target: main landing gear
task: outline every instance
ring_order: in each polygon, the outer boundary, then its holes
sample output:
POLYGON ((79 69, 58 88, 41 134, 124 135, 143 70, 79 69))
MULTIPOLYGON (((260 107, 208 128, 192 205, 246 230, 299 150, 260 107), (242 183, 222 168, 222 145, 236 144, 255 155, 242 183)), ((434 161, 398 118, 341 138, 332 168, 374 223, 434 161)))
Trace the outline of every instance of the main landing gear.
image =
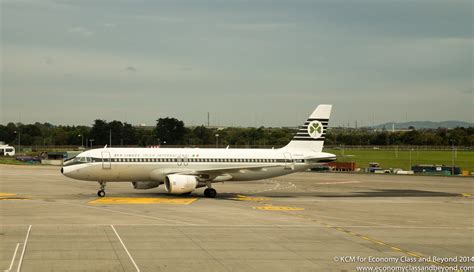
POLYGON ((97 194, 99 197, 103 197, 105 196, 105 192, 106 182, 100 181, 99 180, 100 189, 97 193, 97 194))
POLYGON ((204 196, 208 198, 215 198, 217 194, 216 190, 211 187, 211 182, 208 182, 207 185, 208 189, 207 187, 204 191, 204 196))

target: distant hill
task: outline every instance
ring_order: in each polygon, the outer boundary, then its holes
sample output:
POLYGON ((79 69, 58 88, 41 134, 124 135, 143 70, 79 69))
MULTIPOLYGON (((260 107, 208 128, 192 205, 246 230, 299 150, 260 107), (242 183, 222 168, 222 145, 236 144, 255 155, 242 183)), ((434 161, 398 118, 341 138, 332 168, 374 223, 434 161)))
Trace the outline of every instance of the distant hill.
MULTIPOLYGON (((416 129, 430 129, 445 128, 468 127, 474 127, 474 123, 472 123, 461 121, 444 121, 440 122, 424 121, 412 121, 408 122, 396 123, 394 125, 395 129, 406 129, 410 127, 414 127, 416 129)), ((374 126, 374 128, 376 128, 381 129, 385 127, 386 130, 391 130, 392 128, 392 122, 388 123, 386 123, 374 126)))

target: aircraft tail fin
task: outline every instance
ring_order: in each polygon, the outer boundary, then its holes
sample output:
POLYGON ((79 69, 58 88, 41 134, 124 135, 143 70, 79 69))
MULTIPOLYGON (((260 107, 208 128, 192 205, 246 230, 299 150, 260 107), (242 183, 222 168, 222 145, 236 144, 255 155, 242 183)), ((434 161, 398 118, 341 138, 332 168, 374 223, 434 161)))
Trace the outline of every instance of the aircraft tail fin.
POLYGON ((290 142, 283 148, 286 149, 309 149, 315 152, 322 152, 323 147, 330 116, 332 108, 332 105, 319 105, 308 118, 304 124, 300 126, 296 134, 290 142))

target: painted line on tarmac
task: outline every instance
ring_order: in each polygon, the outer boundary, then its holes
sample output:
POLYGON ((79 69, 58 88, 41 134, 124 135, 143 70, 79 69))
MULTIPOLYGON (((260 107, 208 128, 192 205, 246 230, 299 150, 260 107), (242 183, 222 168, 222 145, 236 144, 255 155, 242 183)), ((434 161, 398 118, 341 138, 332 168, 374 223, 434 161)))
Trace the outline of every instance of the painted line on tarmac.
POLYGON ((81 207, 83 208, 94 209, 103 211, 108 212, 112 212, 126 215, 144 218, 156 220, 166 221, 176 223, 188 225, 197 225, 192 223, 176 220, 163 218, 138 214, 137 214, 126 212, 110 209, 85 205, 72 203, 64 202, 56 202, 56 204, 64 204, 68 205, 81 207))
POLYGON ((197 198, 141 198, 119 197, 104 197, 102 198, 98 198, 87 203, 92 204, 170 204, 187 205, 191 204, 197 200, 197 198))
POLYGON ((18 265, 17 272, 19 272, 21 269, 22 264, 24 255, 26 250, 28 240, 32 226, 33 225, 29 225, 29 227, 26 235, 25 240, 23 244, 23 248, 22 251, 18 265))
POLYGON ((9 196, 15 196, 18 194, 12 193, 8 193, 0 192, 0 197, 9 196))
POLYGON ((11 271, 13 267, 14 262, 16 258, 17 253, 20 243, 17 243, 12 259, 9 267, 6 271, 11 271))
POLYGON ((27 200, 28 198, 17 196, 18 195, 14 193, 10 193, 0 192, 0 200, 27 200))
POLYGON ((139 268, 132 257, 130 253, 126 247, 118 233, 113 225, 110 225, 111 229, 112 228, 116 235, 126 252, 131 261, 135 267, 137 271, 138 272, 140 272, 140 270, 139 268))
MULTIPOLYGON (((389 243, 384 242, 384 241, 372 238, 369 236, 365 235, 349 230, 345 227, 339 226, 334 226, 330 224, 323 222, 319 222, 321 221, 299 214, 292 214, 298 217, 307 219, 317 223, 319 223, 330 229, 332 229, 345 234, 365 240, 370 242, 390 249, 394 251, 404 253, 404 254, 420 258, 425 257, 429 257, 424 254, 403 249, 399 247, 389 243)), ((426 262, 442 266, 449 266, 446 264, 430 260, 426 262)))
POLYGON ((270 200, 270 198, 264 197, 252 197, 244 195, 240 195, 240 194, 235 197, 236 198, 231 198, 231 199, 243 201, 252 201, 259 202, 266 201, 270 200))
MULTIPOLYGON (((309 228, 321 228, 325 227, 323 222, 320 222, 316 224, 243 224, 239 225, 231 224, 196 224, 192 225, 172 224, 114 224, 114 226, 155 226, 178 227, 234 227, 238 228, 253 227, 286 227, 309 228)), ((356 225, 339 225, 340 228, 350 228, 373 229, 404 229, 437 230, 474 230, 474 227, 451 227, 447 226, 433 227, 425 226, 427 227, 419 226, 378 226, 356 225)), ((35 226, 46 227, 55 227, 59 226, 70 227, 74 227, 78 225, 78 224, 35 224, 35 226)), ((0 226, 4 227, 8 227, 29 226, 26 224, 0 224, 0 226)), ((103 223, 105 224, 79 224, 81 226, 110 226, 110 224, 103 223)))
POLYGON ((360 181, 335 181, 333 182, 328 182, 316 183, 314 184, 321 185, 332 185, 343 184, 360 183, 360 181))
POLYGON ((0 197, 0 201, 11 200, 29 200, 29 198, 20 197, 16 197, 17 196, 13 197, 0 197))
POLYGON ((273 211, 300 211, 304 210, 304 208, 296 207, 278 206, 275 206, 267 205, 269 206, 265 206, 253 207, 253 208, 258 210, 273 211))
POLYGON ((253 194, 267 192, 286 189, 292 188, 296 188, 296 185, 291 182, 288 182, 289 185, 284 187, 281 187, 281 184, 277 181, 270 180, 271 182, 272 183, 276 185, 273 188, 261 190, 253 191, 252 191, 248 194, 253 194))
POLYGON ((331 216, 322 215, 312 213, 315 215, 319 217, 331 219, 341 220, 354 222, 357 223, 362 223, 370 225, 372 227, 391 227, 391 225, 384 224, 367 221, 354 219, 343 218, 331 216))
POLYGON ((464 197, 472 197, 472 194, 462 193, 461 195, 464 197))

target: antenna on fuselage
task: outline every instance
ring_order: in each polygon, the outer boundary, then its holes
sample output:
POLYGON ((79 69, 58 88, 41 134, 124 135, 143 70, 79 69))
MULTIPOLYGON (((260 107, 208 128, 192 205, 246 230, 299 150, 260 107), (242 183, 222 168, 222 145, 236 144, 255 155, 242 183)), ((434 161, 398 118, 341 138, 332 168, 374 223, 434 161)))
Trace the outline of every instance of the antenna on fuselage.
POLYGON ((106 148, 107 148, 107 144, 103 147, 106 148))

